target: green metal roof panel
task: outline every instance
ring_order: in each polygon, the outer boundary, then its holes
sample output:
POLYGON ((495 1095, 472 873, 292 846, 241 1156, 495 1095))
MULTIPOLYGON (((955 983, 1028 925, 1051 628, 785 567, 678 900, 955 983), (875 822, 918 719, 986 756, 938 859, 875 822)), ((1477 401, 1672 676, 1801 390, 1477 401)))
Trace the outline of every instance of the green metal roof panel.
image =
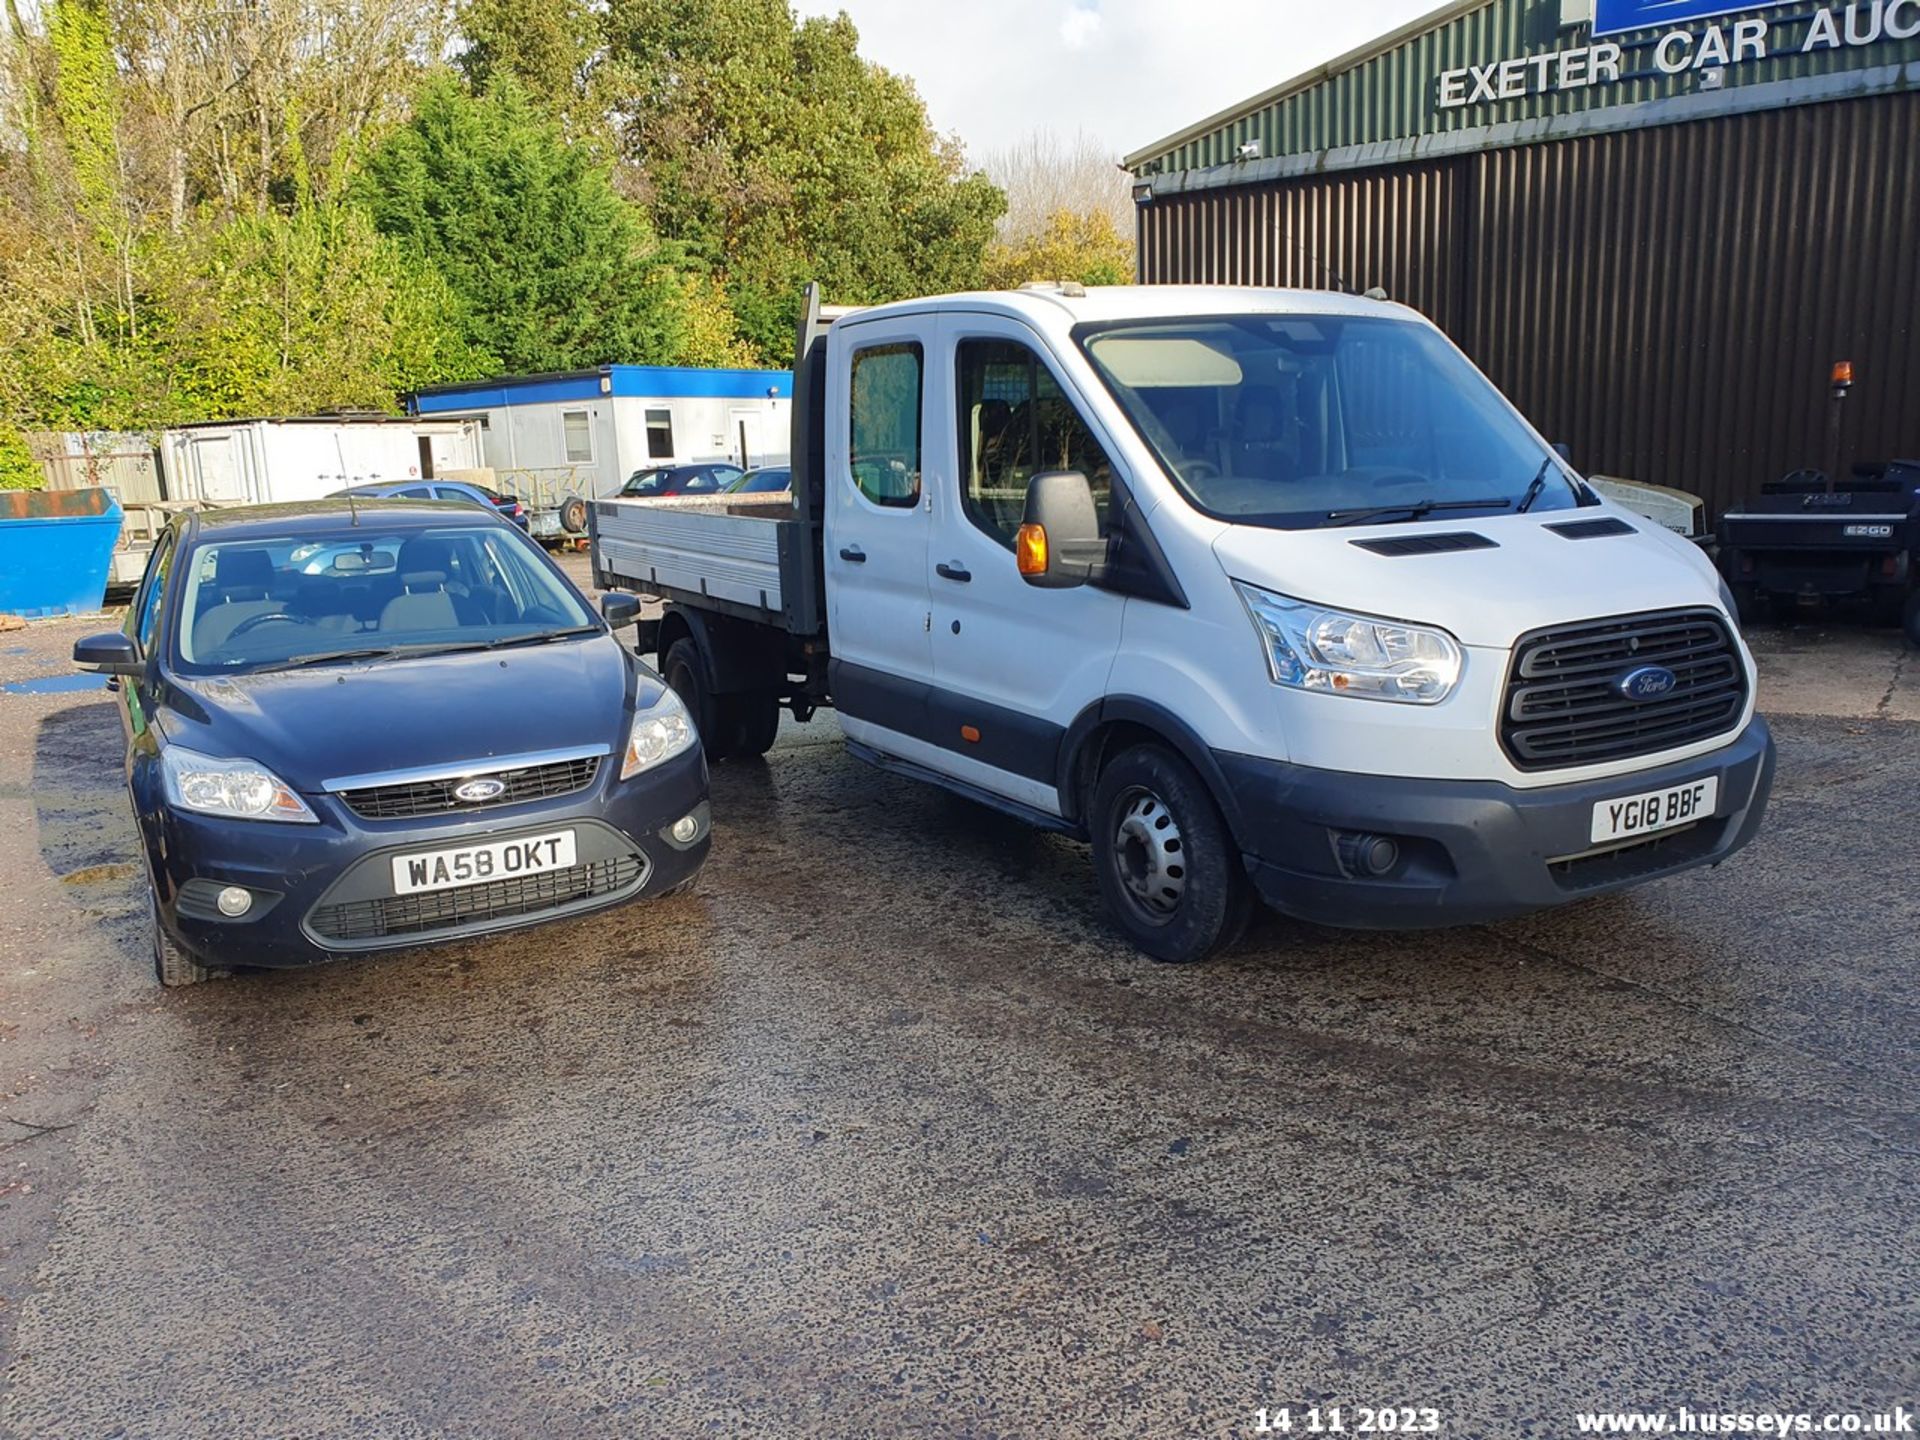
POLYGON ((1294 156, 1582 112, 1689 94, 1721 84, 1728 88, 1920 60, 1920 0, 1859 0, 1843 3, 1773 5, 1594 39, 1590 22, 1562 25, 1563 0, 1459 0, 1363 48, 1128 156, 1126 163, 1141 176, 1235 164, 1243 144, 1257 141, 1262 158, 1294 156), (1443 108, 1438 101, 1443 72, 1598 46, 1619 45, 1618 80, 1574 89, 1533 91, 1522 97, 1443 108), (1758 20, 1767 23, 1767 56, 1666 74, 1656 64, 1656 49, 1671 31, 1686 31, 1694 45, 1715 25, 1730 39, 1736 22, 1758 20), (1830 12, 1842 44, 1802 54, 1802 46, 1820 11, 1830 12), (1881 31, 1873 43, 1846 44, 1849 8, 1858 34, 1881 31))

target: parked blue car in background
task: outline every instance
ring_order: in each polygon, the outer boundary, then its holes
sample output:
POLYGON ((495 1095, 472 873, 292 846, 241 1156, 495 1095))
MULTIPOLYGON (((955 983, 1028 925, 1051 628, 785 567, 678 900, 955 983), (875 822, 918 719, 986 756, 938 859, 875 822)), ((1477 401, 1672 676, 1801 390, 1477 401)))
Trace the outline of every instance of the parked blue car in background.
POLYGON ((774 493, 791 489, 791 467, 786 465, 755 468, 744 473, 726 487, 725 493, 732 494, 755 493, 774 493))
POLYGON ((709 849, 708 771, 693 723, 677 696, 613 634, 638 613, 633 596, 606 596, 601 617, 534 543, 490 512, 447 505, 332 501, 182 514, 160 538, 123 627, 77 643, 76 663, 115 676, 128 738, 127 780, 150 879, 153 959, 163 984, 187 983, 236 966, 299 966, 339 955, 491 933, 667 893, 692 882, 709 849))
POLYGON ((385 482, 365 484, 334 492, 333 497, 452 501, 494 510, 524 531, 530 529, 530 515, 524 503, 517 497, 474 482, 439 479, 423 479, 404 482, 385 482))

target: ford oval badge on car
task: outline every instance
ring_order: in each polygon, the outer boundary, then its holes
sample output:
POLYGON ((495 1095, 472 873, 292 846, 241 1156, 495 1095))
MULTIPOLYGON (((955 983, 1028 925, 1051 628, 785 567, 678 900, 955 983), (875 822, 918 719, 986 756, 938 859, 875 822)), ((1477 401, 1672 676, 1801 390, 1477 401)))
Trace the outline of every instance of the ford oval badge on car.
POLYGON ((452 792, 455 799, 465 803, 482 803, 496 799, 506 791, 507 787, 503 781, 492 778, 476 778, 456 786, 452 792))
POLYGON ((1678 678, 1674 672, 1662 666, 1646 665, 1627 671, 1617 677, 1613 683, 1615 690, 1625 698, 1634 701, 1648 701, 1661 698, 1672 692, 1678 683, 1678 678))

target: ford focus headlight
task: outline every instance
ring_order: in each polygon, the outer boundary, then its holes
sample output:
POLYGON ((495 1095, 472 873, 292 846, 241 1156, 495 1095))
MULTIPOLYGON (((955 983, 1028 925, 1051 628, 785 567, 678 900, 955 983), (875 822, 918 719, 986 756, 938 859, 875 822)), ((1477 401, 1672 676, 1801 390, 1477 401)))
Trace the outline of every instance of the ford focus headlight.
POLYGON ((1437 629, 1351 614, 1304 603, 1237 581, 1235 585, 1264 644, 1273 682, 1308 691, 1414 704, 1434 704, 1446 698, 1458 683, 1463 663, 1461 648, 1451 636, 1437 629))
POLYGON ((159 752, 167 797, 175 807, 196 813, 233 818, 317 823, 317 818, 299 795, 264 766, 248 759, 222 759, 204 755, 176 744, 167 745, 159 752))
POLYGON ((680 698, 671 688, 664 688, 652 704, 637 710, 626 747, 620 778, 624 780, 653 767, 685 751, 698 742, 697 728, 680 698))

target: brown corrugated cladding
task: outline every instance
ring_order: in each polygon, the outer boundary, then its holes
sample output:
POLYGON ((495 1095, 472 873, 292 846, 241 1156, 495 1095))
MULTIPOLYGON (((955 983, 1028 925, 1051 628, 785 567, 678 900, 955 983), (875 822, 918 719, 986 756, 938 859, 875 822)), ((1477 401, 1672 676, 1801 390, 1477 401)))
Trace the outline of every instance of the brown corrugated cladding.
POLYGON ((1833 361, 1852 359, 1857 382, 1846 409, 1847 454, 1864 459, 1920 454, 1920 94, 1909 92, 1520 146, 1434 161, 1156 197, 1139 208, 1142 279, 1331 287, 1330 268, 1357 290, 1377 284, 1438 321, 1549 436, 1569 441, 1582 468, 1700 492, 1714 514, 1789 469, 1826 462, 1826 380, 1833 361))
POLYGON ((1153 201, 1139 209, 1141 278, 1148 283, 1195 281, 1231 284, 1360 289, 1378 282, 1452 331, 1462 322, 1461 271, 1454 242, 1461 160, 1344 172, 1267 185, 1199 192, 1153 201))

